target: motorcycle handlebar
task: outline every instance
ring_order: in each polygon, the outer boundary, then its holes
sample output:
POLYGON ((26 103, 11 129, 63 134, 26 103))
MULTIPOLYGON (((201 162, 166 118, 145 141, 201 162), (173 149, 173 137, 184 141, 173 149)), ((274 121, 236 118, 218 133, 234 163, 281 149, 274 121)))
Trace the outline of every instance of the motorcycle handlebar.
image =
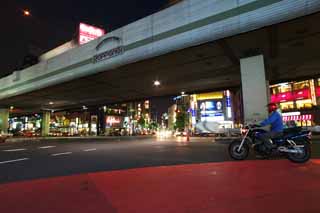
POLYGON ((259 128, 263 126, 256 124, 255 124, 249 124, 248 123, 247 128, 259 128))

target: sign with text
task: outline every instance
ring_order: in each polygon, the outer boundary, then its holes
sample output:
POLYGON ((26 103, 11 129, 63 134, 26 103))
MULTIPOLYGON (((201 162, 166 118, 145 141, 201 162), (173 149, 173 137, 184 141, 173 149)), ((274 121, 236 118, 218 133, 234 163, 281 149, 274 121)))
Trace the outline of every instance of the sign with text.
POLYGON ((79 36, 78 41, 79 45, 81 45, 89 42, 95 39, 104 35, 105 34, 105 30, 100 28, 95 27, 90 25, 88 25, 84 23, 80 23, 79 28, 79 36))
POLYGON ((93 61, 94 59, 94 63, 100 62, 101 61, 106 60, 113 57, 123 54, 124 50, 122 46, 109 50, 106 51, 94 56, 93 61))

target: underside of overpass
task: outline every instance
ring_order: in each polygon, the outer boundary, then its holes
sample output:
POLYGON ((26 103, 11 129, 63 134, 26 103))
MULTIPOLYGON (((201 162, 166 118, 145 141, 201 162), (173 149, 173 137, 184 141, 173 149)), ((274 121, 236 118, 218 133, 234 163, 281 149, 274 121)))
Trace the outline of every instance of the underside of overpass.
POLYGON ((239 35, 173 52, 151 59, 139 62, 104 72, 21 95, 1 100, 1 105, 6 107, 13 106, 18 109, 29 110, 34 112, 42 110, 59 110, 75 108, 80 108, 84 105, 91 106, 134 100, 152 97, 178 94, 182 91, 191 92, 214 90, 236 87, 240 87, 241 82, 240 67, 240 58, 261 54, 265 55, 266 77, 273 83, 299 79, 306 79, 320 75, 320 30, 318 26, 320 19, 320 13, 311 15, 239 35), (162 82, 160 87, 153 86, 154 79, 162 82))

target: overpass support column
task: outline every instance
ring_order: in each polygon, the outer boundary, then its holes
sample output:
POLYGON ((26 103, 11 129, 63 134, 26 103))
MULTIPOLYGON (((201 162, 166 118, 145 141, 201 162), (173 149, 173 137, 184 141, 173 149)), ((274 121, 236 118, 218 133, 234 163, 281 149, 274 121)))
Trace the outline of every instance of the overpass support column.
POLYGON ((260 55, 241 59, 240 62, 241 72, 242 90, 243 96, 242 94, 243 103, 244 123, 250 123, 258 121, 265 119, 268 115, 267 107, 266 106, 268 102, 268 92, 269 88, 268 87, 269 83, 266 80, 264 61, 263 55, 260 55))
POLYGON ((49 135, 50 119, 50 112, 48 111, 44 111, 42 115, 41 131, 41 136, 45 137, 49 135))
POLYGON ((4 134, 8 133, 9 123, 9 109, 0 109, 0 133, 4 134))

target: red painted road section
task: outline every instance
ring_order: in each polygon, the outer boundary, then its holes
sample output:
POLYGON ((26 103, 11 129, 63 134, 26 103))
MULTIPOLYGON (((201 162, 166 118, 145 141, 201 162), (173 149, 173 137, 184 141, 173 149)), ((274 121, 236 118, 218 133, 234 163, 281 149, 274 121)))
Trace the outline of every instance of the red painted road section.
POLYGON ((163 167, 155 167, 118 171, 96 173, 13 183, 0 185, 0 213, 30 212, 35 213, 102 213, 181 213, 228 213, 239 212, 254 213, 287 212, 320 213, 320 159, 315 159, 308 163, 301 165, 291 163, 285 160, 277 161, 251 161, 199 164, 163 167))

